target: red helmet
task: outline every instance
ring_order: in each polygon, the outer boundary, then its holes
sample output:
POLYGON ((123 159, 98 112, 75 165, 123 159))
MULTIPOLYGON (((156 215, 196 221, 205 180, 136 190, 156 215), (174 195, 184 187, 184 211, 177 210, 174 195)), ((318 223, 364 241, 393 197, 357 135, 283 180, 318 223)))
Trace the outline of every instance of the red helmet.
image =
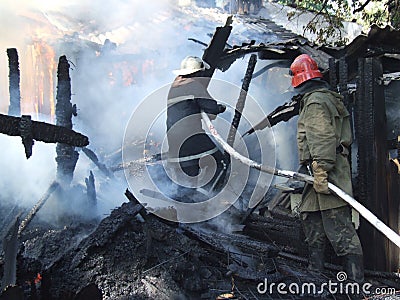
POLYGON ((315 78, 321 78, 323 77, 320 71, 319 71, 317 63, 307 54, 301 54, 294 60, 290 67, 290 73, 292 76, 292 86, 297 87, 301 84, 308 80, 315 78))

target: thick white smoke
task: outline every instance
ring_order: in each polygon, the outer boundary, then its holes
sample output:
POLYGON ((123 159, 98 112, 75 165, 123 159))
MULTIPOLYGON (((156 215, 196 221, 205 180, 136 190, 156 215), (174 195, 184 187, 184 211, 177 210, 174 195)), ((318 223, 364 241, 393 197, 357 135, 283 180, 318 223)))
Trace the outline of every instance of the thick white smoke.
MULTIPOLYGON (((217 9, 197 8, 192 6, 184 7, 177 6, 177 1, 167 0, 142 2, 138 0, 100 1, 89 0, 57 1, 5 1, 0 2, 1 31, 0 52, 0 113, 7 113, 9 103, 8 96, 8 65, 6 48, 17 48, 20 58, 22 102, 29 102, 35 95, 27 95, 24 83, 27 78, 34 76, 28 66, 32 66, 32 43, 39 40, 54 50, 54 59, 57 63, 59 56, 66 55, 71 67, 72 102, 78 106, 78 116, 73 118, 74 129, 89 136, 90 142, 89 148, 95 151, 101 160, 109 163, 120 162, 122 141, 126 125, 132 112, 142 99, 165 84, 171 83, 174 77, 170 70, 178 68, 181 60, 188 55, 202 56, 204 46, 187 40, 193 37, 208 44, 216 26, 224 25, 228 15, 217 9)), ((56 176, 55 145, 46 145, 36 142, 33 149, 33 155, 29 160, 25 159, 20 138, 2 136, 0 140, 1 153, 0 160, 0 200, 8 199, 12 203, 16 202, 26 207, 31 207, 47 189, 56 176)), ((123 193, 127 186, 121 171, 115 180, 108 180, 81 151, 72 184, 84 185, 84 180, 89 174, 89 169, 94 171, 99 198, 99 214, 107 213, 109 209, 126 200, 123 193)), ((266 111, 270 111, 288 99, 271 98, 269 91, 265 90, 264 76, 253 80, 249 91, 266 111)), ((247 65, 247 60, 238 60, 227 73, 216 72, 215 77, 227 81, 240 87, 247 65)), ((253 37, 248 35, 244 26, 235 23, 229 43, 236 44, 249 41, 253 37)), ((295 158, 289 145, 284 154, 292 162, 295 158)), ((23 105, 23 113, 37 116, 28 105, 23 105)), ((259 61, 255 71, 264 67, 266 63, 259 61)), ((54 98, 56 93, 56 74, 54 74, 54 98)), ((73 210, 79 211, 79 202, 73 210)), ((231 95, 236 100, 239 95, 231 95)), ((285 166, 291 165, 285 160, 285 166)), ((51 120, 47 115, 44 120, 51 120)), ((282 81, 282 86, 288 85, 282 81)))
MULTIPOLYGON (((78 105, 78 116, 73 118, 74 129, 88 135, 91 143, 89 147, 99 154, 101 160, 120 148, 126 124, 133 110, 143 98, 154 90, 172 81, 174 77, 171 70, 179 67, 181 59, 188 55, 202 55, 203 46, 186 40, 191 36, 207 43, 216 26, 224 25, 220 19, 226 19, 225 15, 210 12, 218 17, 204 16, 187 8, 177 7, 175 1, 164 0, 143 2, 138 0, 124 0, 107 2, 90 0, 70 1, 5 1, 0 2, 1 35, 0 48, 0 112, 7 114, 9 102, 8 87, 8 63, 6 48, 18 48, 21 75, 21 91, 24 114, 32 114, 34 120, 51 121, 49 116, 40 117, 25 104, 36 96, 27 94, 24 84, 27 78, 35 76, 27 66, 36 65, 32 60, 32 45, 34 41, 40 41, 54 49, 54 59, 57 63, 59 56, 66 55, 71 65, 72 102, 78 105)), ((7 201, 29 208, 44 194, 56 174, 55 145, 36 142, 33 148, 33 155, 29 160, 25 159, 23 147, 19 137, 0 136, 1 153, 0 162, 0 199, 3 203, 7 201)), ((84 185, 84 180, 89 174, 89 170, 94 170, 99 198, 100 214, 126 200, 123 194, 126 184, 122 176, 111 183, 81 151, 74 177, 73 184, 84 185)), ((54 74, 54 98, 56 93, 56 74, 54 74)))

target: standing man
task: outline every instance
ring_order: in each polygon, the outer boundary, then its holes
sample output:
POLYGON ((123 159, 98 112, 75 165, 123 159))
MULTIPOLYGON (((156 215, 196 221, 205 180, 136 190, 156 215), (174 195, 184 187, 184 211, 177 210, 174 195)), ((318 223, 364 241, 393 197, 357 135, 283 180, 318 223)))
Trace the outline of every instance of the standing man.
POLYGON ((194 199, 196 193, 200 192, 207 195, 209 191, 204 189, 205 185, 200 183, 201 179, 206 182, 217 176, 222 167, 223 155, 202 128, 201 115, 202 110, 210 115, 211 118, 215 119, 216 115, 225 111, 226 107, 213 99, 207 91, 207 86, 210 78, 201 78, 201 72, 211 67, 200 58, 195 56, 187 56, 181 63, 181 68, 173 72, 177 75, 169 91, 167 105, 167 117, 168 161, 173 167, 174 178, 181 187, 178 191, 182 197, 181 201, 188 202, 197 202, 199 199, 194 199), (210 178, 207 178, 211 171, 213 162, 210 159, 214 161, 214 169, 210 178), (206 165, 200 168, 202 163, 206 165))
POLYGON ((345 270, 349 279, 359 282, 364 281, 363 254, 359 238, 351 221, 351 208, 347 203, 329 191, 328 186, 328 181, 338 186, 348 194, 352 195, 352 189, 350 167, 348 157, 351 140, 350 116, 342 101, 343 97, 330 89, 328 83, 324 81, 316 63, 308 54, 302 54, 295 59, 290 67, 290 73, 292 77, 292 85, 295 91, 302 95, 298 123, 297 140, 300 163, 306 166, 312 171, 314 178, 313 186, 307 184, 303 192, 300 208, 302 223, 309 249, 309 270, 322 271, 324 266, 324 254, 326 238, 328 239, 337 255, 343 257, 345 270))

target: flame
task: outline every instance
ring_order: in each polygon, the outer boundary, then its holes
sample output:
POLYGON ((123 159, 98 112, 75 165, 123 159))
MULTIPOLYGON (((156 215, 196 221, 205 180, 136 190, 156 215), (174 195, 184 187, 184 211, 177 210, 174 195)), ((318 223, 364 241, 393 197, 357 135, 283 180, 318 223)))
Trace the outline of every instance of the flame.
POLYGON ((41 282, 42 278, 41 274, 39 272, 34 280, 34 283, 37 284, 41 282))
POLYGON ((24 66, 26 70, 21 77, 21 87, 22 109, 29 114, 32 110, 36 113, 36 117, 40 114, 49 115, 51 121, 54 122, 55 110, 54 87, 54 76, 55 78, 57 64, 55 60, 56 55, 53 48, 43 40, 38 39, 34 41, 28 46, 24 66))
POLYGON ((122 61, 120 62, 114 63, 112 66, 113 71, 110 71, 108 74, 110 85, 121 84, 127 87, 132 85, 136 83, 136 79, 138 72, 138 68, 126 61, 122 61))

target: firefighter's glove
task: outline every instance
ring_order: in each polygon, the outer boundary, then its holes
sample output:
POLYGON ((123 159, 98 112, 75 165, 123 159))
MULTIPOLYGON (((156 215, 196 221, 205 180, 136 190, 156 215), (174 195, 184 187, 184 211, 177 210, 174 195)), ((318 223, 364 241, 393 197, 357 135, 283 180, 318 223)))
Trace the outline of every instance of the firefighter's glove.
POLYGON ((225 112, 226 108, 226 106, 222 104, 218 104, 218 113, 222 113, 225 112))
POLYGON ((321 166, 315 161, 312 162, 312 167, 314 179, 313 187, 317 193, 326 194, 330 194, 330 192, 328 186, 328 175, 327 171, 323 170, 321 166))

